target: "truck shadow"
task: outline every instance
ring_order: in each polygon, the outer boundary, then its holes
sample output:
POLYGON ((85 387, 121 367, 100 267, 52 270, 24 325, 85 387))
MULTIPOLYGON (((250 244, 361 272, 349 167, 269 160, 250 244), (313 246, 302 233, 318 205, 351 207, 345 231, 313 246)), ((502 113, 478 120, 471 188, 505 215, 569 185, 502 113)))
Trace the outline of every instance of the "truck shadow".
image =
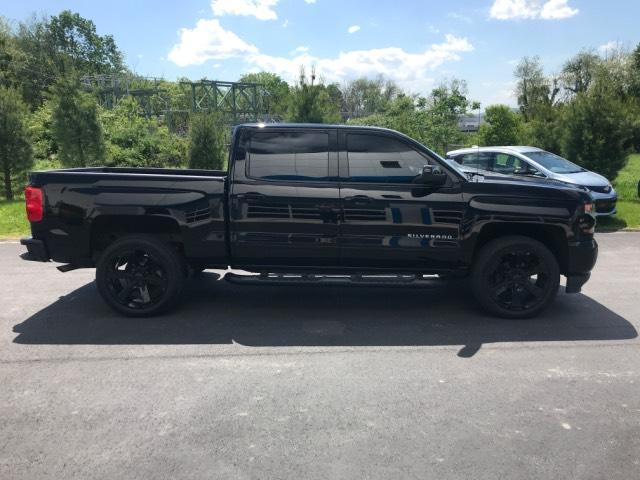
POLYGON ((623 340, 637 337, 637 331, 627 320, 585 295, 567 295, 560 293, 553 307, 536 319, 511 321, 493 318, 480 313, 468 294, 447 286, 424 288, 288 286, 239 286, 220 281, 214 273, 204 273, 187 287, 181 306, 164 316, 148 319, 129 319, 114 314, 100 299, 93 282, 73 291, 14 327, 15 343, 24 344, 146 345, 151 344, 225 344, 236 343, 248 346, 426 346, 463 345, 458 356, 472 357, 484 344, 502 342, 623 340))

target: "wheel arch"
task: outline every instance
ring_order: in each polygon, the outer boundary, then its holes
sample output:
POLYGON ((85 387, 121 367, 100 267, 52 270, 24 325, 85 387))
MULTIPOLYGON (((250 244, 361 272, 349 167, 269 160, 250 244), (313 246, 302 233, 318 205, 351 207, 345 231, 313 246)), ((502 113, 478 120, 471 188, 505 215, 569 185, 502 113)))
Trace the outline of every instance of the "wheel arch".
POLYGON ((517 235, 529 237, 542 243, 552 252, 558 263, 560 270, 563 274, 567 271, 568 259, 568 248, 567 237, 565 231, 562 227, 554 225, 547 225, 524 223, 500 223, 488 224, 483 227, 479 234, 474 247, 473 259, 475 260, 482 247, 491 241, 506 236, 517 235))

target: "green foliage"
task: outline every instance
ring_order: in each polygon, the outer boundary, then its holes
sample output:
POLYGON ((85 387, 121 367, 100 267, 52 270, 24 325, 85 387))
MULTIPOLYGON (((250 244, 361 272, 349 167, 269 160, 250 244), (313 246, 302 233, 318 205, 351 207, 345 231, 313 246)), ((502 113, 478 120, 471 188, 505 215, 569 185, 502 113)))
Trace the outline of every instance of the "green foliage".
POLYGON ((105 149, 102 126, 98 114, 98 107, 94 98, 90 95, 80 90, 78 80, 71 78, 62 78, 54 85, 53 92, 52 123, 53 137, 58 147, 59 159, 63 165, 71 167, 83 167, 103 164, 105 149))
POLYGON ((131 98, 125 98, 112 110, 101 109, 100 118, 104 127, 107 156, 105 164, 109 166, 172 167, 180 167, 186 164, 186 139, 170 133, 166 125, 159 125, 155 119, 145 119, 139 112, 137 102, 131 98))
POLYGON ((297 84, 292 88, 290 92, 287 116, 289 121, 303 123, 334 123, 340 121, 340 106, 330 94, 330 90, 321 82, 315 85, 315 73, 313 70, 309 81, 306 76, 304 69, 301 68, 299 80, 297 84))
POLYGON ((268 93, 267 102, 268 109, 270 114, 277 118, 281 118, 285 116, 288 108, 288 99, 290 88, 287 82, 275 73, 262 71, 264 72, 250 73, 246 74, 240 77, 239 82, 256 83, 262 85, 268 93))
POLYGON ((493 105, 486 108, 485 113, 485 123, 481 125, 478 134, 479 144, 485 146, 494 146, 515 145, 519 144, 522 136, 522 122, 521 117, 506 105, 493 105))
POLYGON ((57 152, 57 146, 53 137, 52 122, 52 113, 51 102, 45 102, 44 104, 29 115, 27 120, 33 148, 33 154, 35 162, 38 163, 49 161, 53 159, 57 152))
POLYGON ((563 153, 570 160, 590 170, 594 170, 608 178, 614 178, 619 170, 624 166, 626 159, 625 142, 628 136, 624 111, 624 105, 617 99, 599 92, 579 93, 566 108, 563 115, 564 133, 562 141, 563 153))
POLYGON ((211 113, 197 113, 192 116, 190 127, 189 142, 189 167, 196 169, 223 169, 226 158, 226 151, 227 133, 225 128, 219 115, 211 113))
POLYGON ((526 122, 534 119, 538 116, 541 109, 551 106, 555 103, 555 99, 559 91, 556 80, 550 80, 544 74, 542 66, 539 57, 524 57, 516 67, 514 73, 517 80, 516 89, 516 93, 519 106, 526 122))
POLYGON ((370 79, 363 77, 348 82, 341 88, 343 116, 347 119, 368 116, 376 114, 383 113, 389 109, 395 98, 402 94, 401 89, 392 81, 386 79, 381 75, 374 79, 370 79))
POLYGON ((32 153, 28 129, 25 121, 26 119, 27 108, 23 101, 19 92, 13 88, 0 87, 0 164, 3 181, 4 195, 9 200, 13 199, 14 184, 32 165, 32 153))

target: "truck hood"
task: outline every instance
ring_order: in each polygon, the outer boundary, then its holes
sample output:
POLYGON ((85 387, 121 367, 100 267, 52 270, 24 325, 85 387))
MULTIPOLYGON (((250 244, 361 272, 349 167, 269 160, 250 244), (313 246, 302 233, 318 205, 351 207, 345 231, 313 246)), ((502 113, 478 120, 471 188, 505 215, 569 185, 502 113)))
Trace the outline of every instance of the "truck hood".
POLYGON ((493 185, 500 185, 500 192, 504 194, 509 194, 519 196, 528 196, 544 198, 559 197, 568 197, 585 202, 592 200, 591 196, 586 188, 580 185, 552 179, 527 176, 506 176, 502 177, 488 176, 478 184, 493 185))

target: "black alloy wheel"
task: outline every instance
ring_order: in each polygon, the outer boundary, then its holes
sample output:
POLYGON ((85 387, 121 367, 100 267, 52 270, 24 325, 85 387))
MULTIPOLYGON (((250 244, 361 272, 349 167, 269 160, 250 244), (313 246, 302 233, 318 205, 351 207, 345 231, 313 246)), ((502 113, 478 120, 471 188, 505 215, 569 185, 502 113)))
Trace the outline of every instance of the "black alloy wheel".
POLYGON ((559 266, 554 256, 545 245, 529 237, 509 236, 492 241, 483 247, 474 266, 472 285, 476 298, 485 309, 492 313, 505 318, 527 318, 538 314, 551 303, 556 296, 559 284, 559 266))
POLYGON ((154 237, 141 236, 123 237, 110 245, 101 256, 96 269, 96 279, 99 291, 105 301, 117 312, 130 316, 149 316, 157 314, 167 309, 177 300, 184 282, 184 268, 178 254, 167 245, 154 237))

